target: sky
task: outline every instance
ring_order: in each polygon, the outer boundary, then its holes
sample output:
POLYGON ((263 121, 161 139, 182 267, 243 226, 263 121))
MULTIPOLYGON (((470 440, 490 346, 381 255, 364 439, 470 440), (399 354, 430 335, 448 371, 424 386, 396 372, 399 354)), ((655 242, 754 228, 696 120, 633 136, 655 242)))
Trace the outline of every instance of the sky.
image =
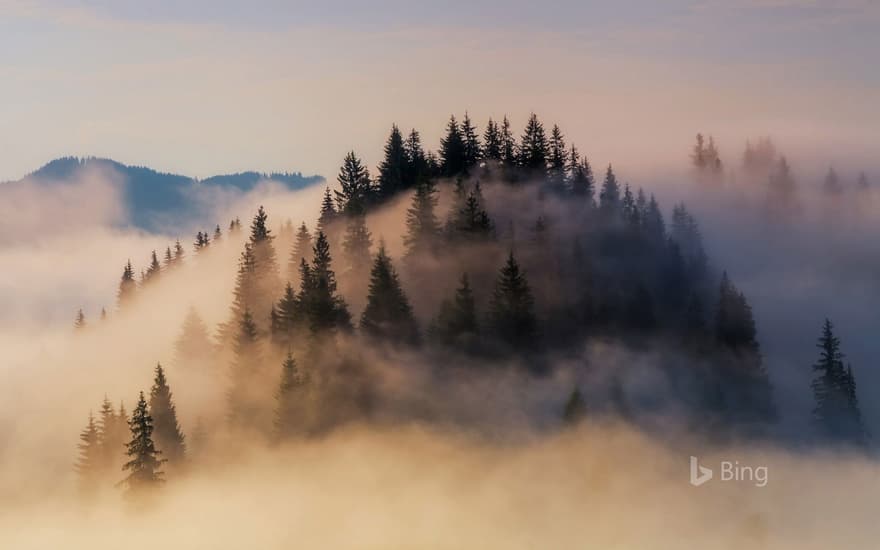
POLYGON ((477 123, 508 113, 517 132, 533 110, 548 124, 559 123, 568 138, 598 163, 637 161, 645 169, 684 157, 697 130, 715 135, 724 155, 738 156, 746 137, 767 134, 807 155, 816 151, 858 162, 876 158, 880 133, 880 70, 872 58, 880 48, 880 5, 870 0, 653 0, 527 2, 520 0, 417 2, 397 0, 308 2, 268 0, 234 1, 3 0, 0 13, 0 181, 16 179, 61 155, 94 155, 199 177, 237 170, 300 171, 333 177, 344 154, 353 148, 375 167, 391 123, 420 129, 428 146, 435 149, 447 117, 468 110, 477 123))

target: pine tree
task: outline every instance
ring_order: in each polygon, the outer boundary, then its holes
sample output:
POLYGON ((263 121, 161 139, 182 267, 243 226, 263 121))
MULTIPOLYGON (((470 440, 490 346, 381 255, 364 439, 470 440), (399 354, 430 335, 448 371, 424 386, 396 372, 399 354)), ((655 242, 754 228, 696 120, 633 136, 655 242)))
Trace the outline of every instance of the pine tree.
POLYGON ((296 284, 300 265, 303 260, 310 261, 313 244, 312 235, 303 221, 297 231, 294 244, 292 248, 288 263, 288 281, 296 284))
POLYGON ((343 248, 345 260, 348 269, 352 271, 355 275, 365 272, 367 267, 370 263, 370 249, 372 245, 372 236, 366 225, 366 217, 363 213, 350 216, 347 221, 346 230, 343 242, 343 248))
POLYGON ((235 428, 245 430, 263 430, 262 420, 265 398, 262 389, 262 353, 256 325, 249 311, 245 310, 238 327, 235 343, 233 349, 233 360, 231 368, 231 385, 228 395, 228 416, 230 425, 235 428))
POLYGON ((484 152, 485 159, 499 161, 502 159, 502 135, 498 125, 491 117, 487 124, 483 137, 485 151, 484 152))
POLYGON ((461 126, 461 133, 463 144, 463 151, 464 161, 466 169, 476 165, 482 158, 483 154, 480 140, 466 110, 461 126))
POLYGON ((620 208, 620 188, 611 165, 609 164, 599 198, 599 207, 601 212, 609 218, 617 214, 620 208))
POLYGON ((134 296, 137 286, 134 278, 134 274, 130 259, 125 265, 119 286, 117 297, 119 307, 123 307, 129 303, 130 303, 134 296))
POLYGON ((552 131, 549 145, 548 166, 548 179, 551 190, 561 195, 566 191, 566 168, 568 160, 568 155, 563 135, 558 125, 554 125, 552 131))
POLYGON ((181 432, 171 391, 163 369, 158 363, 155 370, 154 383, 150 392, 149 409, 153 419, 155 442, 156 446, 170 464, 178 464, 184 459, 185 451, 184 437, 181 432))
POLYGON ((521 144, 519 150, 519 165, 528 173, 533 175, 538 174, 543 174, 546 168, 549 151, 549 147, 543 125, 538 119, 535 113, 531 113, 523 135, 521 139, 521 144))
POLYGON ((575 196, 584 199, 588 206, 594 206, 595 185, 595 181, 591 166, 586 158, 581 159, 578 151, 573 144, 570 149, 568 161, 568 169, 571 193, 575 196))
POLYGON ((657 245, 664 243, 667 237, 665 223, 662 212, 653 194, 652 194, 648 203, 647 209, 644 215, 643 220, 645 232, 651 242, 657 245))
POLYGON ((475 241, 489 239, 494 236, 494 225, 483 205, 484 201, 480 187, 478 182, 466 197, 465 201, 458 210, 452 222, 453 238, 468 241, 475 241))
POLYGON ((102 463, 98 428, 94 420, 92 413, 90 411, 87 425, 80 433, 79 438, 81 442, 77 446, 79 453, 75 467, 75 469, 79 477, 80 489, 85 494, 94 492, 97 488, 98 482, 101 472, 102 463))
MULTIPOLYGON (((288 283, 281 299, 273 310, 277 317, 277 321, 273 329, 273 336, 274 340, 283 346, 290 346, 294 330, 299 326, 303 319, 303 313, 301 307, 300 301, 297 297, 292 285, 288 283)), ((304 258, 300 265, 306 268, 304 275, 306 279, 311 276, 304 258)))
POLYGON ((536 346, 537 334, 537 321, 534 311, 534 302, 531 291, 525 276, 511 252, 505 265, 500 271, 489 306, 489 325, 494 334, 503 342, 515 349, 528 349, 536 346))
POLYGON ((440 158, 440 167, 442 175, 446 177, 454 177, 465 172, 467 167, 467 162, 464 139, 457 122, 453 114, 449 120, 445 137, 441 139, 440 158))
POLYGON ((501 160, 507 165, 512 166, 516 164, 518 159, 517 147, 515 141, 508 118, 505 114, 502 122, 501 133, 501 160))
POLYGON ((100 466, 103 471, 117 473, 121 467, 124 447, 128 432, 128 419, 122 406, 118 415, 115 411, 109 399, 105 396, 100 409, 98 423, 98 438, 100 445, 100 466))
POLYGON ((470 285, 468 276, 465 272, 460 279, 460 284, 452 300, 444 300, 437 316, 433 321, 430 332, 431 338, 446 345, 462 344, 462 340, 472 339, 478 334, 479 330, 476 312, 474 295, 470 285))
POLYGON ((417 344, 419 340, 418 327, 408 300, 402 288, 397 274, 385 250, 384 244, 380 244, 379 250, 375 258, 371 272, 368 298, 360 323, 361 330, 371 337, 399 344, 417 344))
POLYGON ((406 213, 406 224, 407 232, 404 238, 404 243, 407 249, 406 257, 414 257, 424 253, 429 253, 435 251, 440 231, 440 225, 435 212, 437 205, 436 190, 432 182, 428 181, 418 186, 413 196, 412 202, 406 213))
POLYGON ((245 272, 252 279, 249 283, 253 292, 246 302, 260 329, 264 331, 270 308, 274 302, 274 298, 282 288, 273 240, 267 221, 268 217, 263 206, 260 206, 251 224, 251 233, 249 241, 252 253, 252 265, 250 270, 245 272))
POLYGON ((155 281, 159 277, 161 270, 161 265, 158 259, 157 254, 154 249, 151 254, 151 261, 145 274, 144 281, 146 282, 155 281))
POLYGON ((130 460, 123 465, 123 469, 129 472, 128 476, 121 482, 127 486, 129 493, 136 493, 154 488, 163 482, 163 472, 158 469, 166 460, 158 458, 161 452, 156 449, 152 438, 153 430, 153 420, 148 411, 147 404, 143 392, 140 392, 139 399, 129 424, 131 435, 130 441, 126 444, 127 454, 130 460))
POLYGON ((565 405, 562 416, 564 423, 570 426, 576 425, 583 421, 586 416, 587 411, 587 407, 579 388, 575 387, 572 391, 565 405))
POLYGON ((317 228, 318 231, 327 234, 329 228, 334 222, 338 215, 333 201, 329 187, 326 187, 323 197, 321 207, 317 228))
POLYGON ((86 328, 87 324, 85 316, 83 310, 80 308, 77 313, 74 323, 74 328, 78 330, 86 328))
POLYGON ((812 414, 814 425, 821 436, 829 440, 864 446, 867 439, 857 398, 855 381, 851 367, 845 367, 843 361, 844 356, 840 349, 840 340, 834 335, 833 326, 830 320, 826 318, 817 346, 820 350, 820 360, 812 366, 815 375, 812 386, 815 404, 812 414))
POLYGON ((282 366, 281 378, 276 395, 275 431, 277 439, 285 439, 302 435, 306 432, 307 424, 306 414, 307 410, 306 394, 307 388, 307 379, 299 370, 292 355, 289 351, 282 366))
POLYGON ((192 368, 198 368, 207 367, 213 357, 214 349, 206 326, 202 318, 194 307, 189 307, 179 335, 174 344, 174 363, 177 367, 192 368))
POLYGON ((405 185, 406 188, 417 186, 426 182, 432 175, 432 170, 429 165, 429 161, 422 146, 419 133, 413 128, 404 144, 404 150, 406 158, 405 185))
POLYGON ((300 304, 313 334, 318 334, 325 331, 339 328, 346 329, 350 327, 350 315, 343 299, 337 295, 337 284, 334 272, 332 268, 332 260, 329 244, 323 232, 319 232, 313 250, 314 260, 311 268, 304 263, 301 278, 300 304))
POLYGON ((348 215, 363 214, 372 200, 374 195, 368 170, 352 150, 346 156, 337 178, 341 190, 335 191, 338 210, 348 215))
POLYGON ((395 123, 392 127, 391 133, 386 143, 384 151, 384 157, 379 166, 378 185, 378 195, 380 199, 387 199, 407 187, 405 181, 407 166, 407 157, 403 137, 395 123))

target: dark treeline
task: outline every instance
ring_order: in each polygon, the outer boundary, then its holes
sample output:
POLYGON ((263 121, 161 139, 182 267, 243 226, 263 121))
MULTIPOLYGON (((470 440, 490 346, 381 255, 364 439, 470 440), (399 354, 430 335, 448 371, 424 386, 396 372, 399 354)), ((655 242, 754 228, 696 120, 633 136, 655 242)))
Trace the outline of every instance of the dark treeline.
MULTIPOLYGON (((515 371, 534 381, 551 374, 560 362, 581 362, 584 370, 601 373, 559 395, 555 416, 560 424, 608 414, 639 425, 655 413, 676 414, 710 438, 768 437, 779 417, 749 302, 727 274, 711 263, 697 222, 684 204, 674 204, 668 219, 654 195, 621 182, 610 164, 597 176, 589 160, 554 125, 549 132, 533 113, 517 140, 507 119, 489 121, 481 134, 466 113, 461 121, 451 116, 437 154, 425 150, 417 130, 404 134, 393 125, 375 178, 354 151, 344 157, 335 189, 325 189, 316 228, 286 222, 275 235, 262 205, 253 218, 240 257, 229 314, 213 337, 197 312, 191 309, 175 347, 175 368, 201 370, 227 379, 223 410, 193 430, 192 448, 184 442, 165 372, 158 366, 148 402, 142 395, 131 419, 110 409, 83 431, 79 470, 85 480, 108 463, 93 456, 124 457, 128 486, 159 483, 164 465, 171 472, 222 431, 274 442, 323 434, 346 421, 447 420, 454 406, 456 385, 515 371), (636 367, 597 364, 584 358, 587 347, 597 342, 653 357, 667 384, 650 398, 629 389, 626 381, 640 375, 636 367), (369 217, 392 209, 402 195, 409 201, 398 235, 373 235, 369 217), (390 369, 425 386, 419 390, 383 385, 390 369), (404 251, 397 259, 389 254, 385 239, 401 239, 404 251), (122 448, 116 426, 127 423, 127 447, 122 448)), ((866 445, 867 437, 859 412, 852 367, 845 367, 829 321, 821 338, 822 358, 815 367, 816 433, 847 444, 866 445)), ((139 284, 128 261, 118 288, 119 308, 128 308, 141 289, 174 270, 186 255, 178 241, 161 262, 155 252, 139 284)), ((714 143, 700 139, 693 158, 697 168, 721 172, 723 168, 714 143)), ((217 225, 212 236, 200 230, 194 243, 197 255, 225 237, 217 225)), ((240 221, 232 220, 228 233, 240 232, 240 221)))

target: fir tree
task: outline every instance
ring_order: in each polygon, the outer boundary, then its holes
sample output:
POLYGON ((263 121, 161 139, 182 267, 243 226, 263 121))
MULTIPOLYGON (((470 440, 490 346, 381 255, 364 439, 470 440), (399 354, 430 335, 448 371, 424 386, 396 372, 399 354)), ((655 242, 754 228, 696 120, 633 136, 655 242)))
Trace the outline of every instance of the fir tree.
POLYGON ((80 308, 77 313, 74 323, 74 328, 78 330, 86 328, 87 324, 85 316, 83 310, 80 308))
POLYGON ((307 379, 299 370, 292 355, 289 351, 282 366, 281 378, 276 395, 275 431, 277 439, 283 439, 303 435, 306 430, 307 412, 306 393, 307 379))
POLYGON ((222 238, 222 232, 219 224, 216 224, 213 236, 213 240, 215 243, 219 242, 222 238))
POLYGON ((319 232, 313 250, 314 260, 311 268, 303 262, 304 268, 302 272, 301 281, 300 303, 312 333, 318 334, 328 330, 339 328, 345 329, 350 327, 350 315, 343 299, 337 295, 337 284, 334 272, 332 268, 332 260, 329 244, 323 232, 319 232))
POLYGON ((393 343, 406 344, 417 344, 419 340, 418 328, 409 302, 402 288, 397 274, 385 250, 384 244, 380 244, 379 250, 375 258, 371 272, 368 299, 360 323, 361 330, 367 335, 393 343))
POLYGON ((333 201, 329 187, 326 187, 322 200, 320 214, 318 221, 317 230, 326 234, 338 215, 333 201))
POLYGON ((812 386, 815 403, 812 415, 814 424, 819 434, 829 440, 858 445, 864 445, 867 439, 857 398, 855 381, 851 367, 845 367, 843 360, 844 356, 840 349, 840 340, 834 335, 833 326, 830 320, 826 319, 817 346, 820 350, 820 359, 812 366, 815 375, 812 386))
POLYGON ((245 310, 238 327, 235 343, 233 349, 233 360, 231 370, 231 386, 228 396, 228 416, 230 425, 237 429, 250 430, 263 428, 261 421, 264 407, 265 397, 261 391, 262 381, 262 353, 256 325, 249 311, 245 310))
POLYGON ((431 252, 435 250, 440 231, 440 225, 435 212, 437 204, 436 190, 432 182, 428 181, 418 186, 413 196, 412 202, 406 213, 406 224, 407 232, 404 238, 404 243, 407 249, 406 256, 411 257, 427 252, 431 252))
POLYGON ((467 112, 466 111, 461 124, 461 133, 463 144, 463 154, 465 167, 469 168, 475 165, 481 160, 483 155, 481 143, 476 131, 467 112))
POLYGON ((125 265, 119 286, 117 297, 119 307, 123 307, 129 303, 133 299, 137 286, 134 278, 134 274, 130 259, 125 265))
POLYGON ((395 123, 384 148, 384 157, 379 166, 378 185, 378 195, 380 199, 387 199, 407 187, 405 181, 407 166, 407 157, 403 137, 395 123))
POLYGON ((163 369, 160 364, 156 365, 154 383, 150 392, 149 409, 153 419, 155 443, 157 447, 171 464, 178 464, 183 460, 185 452, 184 436, 181 432, 171 391, 163 369))
POLYGON ((489 306, 489 325, 494 334, 503 342, 515 349, 528 349, 536 346, 537 334, 537 321, 534 311, 534 300, 529 286, 525 276, 511 252, 505 265, 500 271, 489 306))
POLYGON ((484 155, 486 159, 491 160, 500 161, 502 158, 502 138, 501 131, 497 123, 491 118, 488 121, 483 137, 484 144, 484 155))
POLYGON ((156 280, 160 274, 161 270, 161 266, 159 261, 155 250, 153 250, 151 254, 151 261, 145 274, 144 281, 147 282, 156 280))
POLYGON ((586 158, 581 159, 578 151, 574 145, 572 145, 569 153, 568 164, 568 169, 571 193, 575 196, 584 199, 588 206, 594 206, 595 185, 595 181, 591 166, 586 158))
POLYGON ((288 282, 296 282, 300 265, 303 260, 310 261, 313 244, 312 236, 304 222, 302 222, 297 232, 288 263, 288 282))
POLYGON ((97 488, 99 477, 101 473, 102 461, 98 428, 94 420, 92 413, 90 411, 87 426, 80 432, 79 436, 80 442, 77 446, 79 452, 76 464, 75 469, 79 477, 80 489, 85 494, 94 492, 97 488))
POLYGON ((453 238, 472 241, 490 239, 494 234, 494 226, 487 212, 483 206, 483 199, 481 189, 478 182, 467 196, 454 218, 452 227, 453 233, 453 238))
POLYGON ((405 187, 411 187, 420 185, 426 182, 432 175, 432 169, 429 165, 429 161, 422 146, 419 133, 413 128, 404 144, 404 150, 407 164, 406 167, 405 187))
POLYGON ((344 159, 343 164, 337 177, 340 189, 335 192, 339 211, 349 215, 362 214, 373 199, 373 190, 368 170, 353 151, 348 153, 344 159))
POLYGON ((273 297, 277 295, 282 288, 273 240, 267 221, 268 217, 263 206, 260 206, 251 224, 251 233, 249 241, 252 253, 252 262, 251 269, 245 272, 252 279, 249 283, 253 292, 247 299, 247 304, 261 330, 265 330, 265 324, 268 319, 269 310, 273 303, 273 297))
POLYGON ((555 192, 561 195, 566 191, 566 169, 568 161, 568 154, 563 135, 558 125, 554 125, 552 131, 549 145, 548 166, 548 177, 550 188, 555 192))
POLYGON ((446 135, 441 139, 440 158, 440 167, 442 175, 448 177, 453 177, 465 172, 467 167, 467 159, 465 149, 465 143, 457 122, 453 114, 448 121, 446 135))
POLYGON ((179 335, 174 344, 174 364, 179 367, 205 367, 213 357, 214 347, 212 343, 206 326, 202 318, 194 307, 189 307, 179 335))
POLYGON ((147 404, 143 392, 140 392, 138 403, 129 422, 131 437, 130 441, 126 444, 127 454, 130 460, 123 465, 123 470, 130 472, 122 483, 126 485, 130 493, 136 493, 156 487, 164 481, 163 474, 159 469, 166 460, 158 458, 161 452, 156 449, 152 438, 153 430, 153 420, 148 411, 147 404))
POLYGON ((345 235, 343 241, 343 248, 345 259, 348 269, 352 271, 355 277, 359 274, 364 272, 370 263, 370 249, 372 245, 372 236, 366 225, 366 216, 361 213, 350 216, 347 222, 345 235))
POLYGON ((464 340, 475 337, 479 330, 476 312, 474 295, 470 285, 468 276, 465 272, 460 279, 460 284, 452 300, 444 300, 437 316, 433 322, 430 332, 432 338, 446 345, 460 344, 464 340))
MULTIPOLYGON (((300 301, 297 297, 292 285, 288 283, 281 299, 278 304, 277 308, 272 308, 277 317, 277 321, 273 329, 274 340, 282 345, 290 346, 293 332, 302 320, 302 311, 300 301)), ((305 267, 304 277, 307 279, 311 276, 304 258, 300 265, 305 267)))
POLYGON ((521 139, 521 144, 519 150, 519 165, 528 173, 533 175, 538 174, 543 174, 546 168, 547 160, 549 153, 549 147, 543 125, 538 119, 536 115, 532 113, 528 121, 523 135, 521 139))
POLYGON ((505 115, 502 122, 501 133, 501 160, 507 165, 512 166, 516 164, 518 157, 516 144, 509 121, 506 115, 505 115))
POLYGON ((173 265, 180 265, 185 257, 185 251, 179 240, 176 240, 174 250, 173 265))
POLYGON ((610 163, 607 169, 605 179, 599 197, 599 207, 601 212, 610 218, 618 213, 620 208, 620 188, 610 163))
POLYGON ((129 429, 127 416, 122 405, 118 414, 114 410, 110 400, 105 396, 100 409, 98 423, 98 437, 100 444, 101 460, 101 467, 103 471, 116 473, 121 469, 123 453, 129 429))
POLYGON ((565 424, 571 426, 579 424, 586 417, 587 407, 579 388, 575 387, 570 394, 563 410, 562 418, 565 424))

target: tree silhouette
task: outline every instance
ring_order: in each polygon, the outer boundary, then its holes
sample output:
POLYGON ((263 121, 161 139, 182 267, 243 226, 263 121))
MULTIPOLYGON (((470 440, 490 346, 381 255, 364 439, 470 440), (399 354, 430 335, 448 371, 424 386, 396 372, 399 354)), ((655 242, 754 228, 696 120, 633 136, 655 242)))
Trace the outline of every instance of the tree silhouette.
POLYGON ((148 411, 147 404, 143 392, 140 392, 138 403, 132 414, 129 424, 132 439, 126 444, 126 453, 130 460, 123 465, 123 470, 128 471, 128 475, 122 482, 127 488, 129 493, 138 493, 156 487, 164 481, 163 474, 159 469, 166 460, 158 458, 161 452, 156 449, 152 438, 153 430, 153 420, 148 411))
POLYGON ((402 288, 397 274, 387 254, 383 242, 380 246, 374 261, 370 276, 369 292, 366 305, 360 321, 360 328, 366 334, 374 338, 397 344, 417 344, 419 340, 418 328, 409 302, 402 288))
POLYGON ((524 349, 535 348, 537 341, 537 321, 534 311, 534 302, 531 290, 525 276, 511 251, 505 265, 500 271, 489 306, 489 326, 494 335, 513 349, 524 349))
POLYGON ((171 464, 178 464, 184 459, 185 451, 184 437, 181 431, 177 418, 176 408, 173 400, 172 393, 168 385, 164 370, 158 363, 155 370, 154 382, 150 392, 149 409, 153 419, 155 442, 157 447, 171 464))

